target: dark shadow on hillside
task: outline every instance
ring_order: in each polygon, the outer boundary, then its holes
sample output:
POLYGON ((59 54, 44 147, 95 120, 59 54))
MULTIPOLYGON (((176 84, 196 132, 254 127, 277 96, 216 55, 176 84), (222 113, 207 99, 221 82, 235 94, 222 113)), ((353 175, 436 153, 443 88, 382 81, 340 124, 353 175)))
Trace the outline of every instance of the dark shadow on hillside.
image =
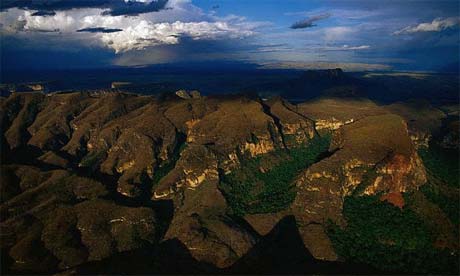
POLYGON ((76 273, 84 275, 115 274, 137 275, 144 274, 212 274, 219 273, 219 269, 209 264, 199 262, 194 259, 185 246, 178 240, 174 239, 163 242, 157 246, 145 247, 141 249, 117 254, 110 258, 99 261, 90 262, 82 265, 76 268, 76 273))
POLYGON ((99 274, 126 274, 130 275, 139 274, 364 274, 383 274, 365 265, 356 265, 337 262, 330 262, 315 260, 303 244, 293 216, 288 216, 281 220, 270 233, 265 236, 244 256, 232 266, 226 269, 220 269, 210 264, 196 261, 183 243, 176 239, 165 241, 157 246, 145 247, 141 249, 117 254, 110 258, 100 261, 86 263, 76 268, 78 274, 92 275, 99 274))
POLYGON ((270 233, 265 236, 244 256, 230 268, 226 272, 233 274, 373 274, 378 272, 364 265, 355 265, 338 262, 329 262, 316 260, 305 247, 298 230, 294 216, 287 216, 280 221, 273 229, 270 233))

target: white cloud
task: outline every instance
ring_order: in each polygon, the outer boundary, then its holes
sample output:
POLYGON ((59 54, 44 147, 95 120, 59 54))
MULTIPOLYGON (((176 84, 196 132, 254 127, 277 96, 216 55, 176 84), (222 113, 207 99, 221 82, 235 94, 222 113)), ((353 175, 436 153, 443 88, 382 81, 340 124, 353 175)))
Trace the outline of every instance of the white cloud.
MULTIPOLYGON (((133 50, 140 50, 152 46, 178 44, 183 36, 195 40, 206 40, 239 39, 255 34, 254 30, 261 25, 256 22, 249 22, 243 17, 234 16, 220 17, 206 14, 200 9, 186 0, 169 0, 166 9, 157 12, 145 13, 135 16, 112 16, 102 14, 107 10, 96 8, 57 11, 54 16, 31 16, 35 12, 31 10, 10 9, 2 13, 0 20, 0 27, 2 31, 12 34, 16 32, 33 32, 47 35, 43 32, 59 32, 65 39, 71 36, 75 36, 75 32, 80 29, 91 28, 122 29, 115 33, 79 33, 78 37, 85 37, 92 46, 95 40, 104 46, 114 50, 118 53, 133 50)), ((136 0, 140 2, 151 2, 156 0, 136 0)))
POLYGON ((338 26, 340 27, 335 27, 325 28, 324 31, 324 40, 327 42, 339 41, 344 40, 349 38, 351 34, 355 32, 355 31, 352 27, 338 26))
POLYGON ((456 26, 460 25, 460 18, 456 17, 448 17, 450 18, 441 19, 443 18, 438 18, 434 19, 431 23, 423 23, 419 24, 416 26, 409 26, 402 29, 393 33, 394 35, 409 34, 423 32, 439 32, 456 26))
POLYGON ((178 21, 171 23, 157 23, 153 24, 143 20, 134 26, 131 26, 120 32, 103 34, 101 38, 104 44, 118 52, 123 52, 131 50, 140 50, 150 46, 155 46, 165 44, 178 44, 181 36, 187 36, 194 40, 209 39, 215 40, 225 38, 236 39, 248 36, 253 34, 253 30, 247 30, 232 26, 226 22, 190 22, 186 23, 178 21))
POLYGON ((335 46, 323 47, 322 50, 333 51, 348 51, 365 50, 372 48, 368 45, 352 46, 348 45, 344 44, 346 45, 339 46, 335 46))

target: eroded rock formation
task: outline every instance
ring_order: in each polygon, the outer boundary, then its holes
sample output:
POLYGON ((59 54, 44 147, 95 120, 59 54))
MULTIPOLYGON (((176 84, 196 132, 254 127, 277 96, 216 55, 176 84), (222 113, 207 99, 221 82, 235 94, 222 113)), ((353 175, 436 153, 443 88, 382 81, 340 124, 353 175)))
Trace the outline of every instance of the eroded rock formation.
POLYGON ((41 94, 15 94, 1 102, 2 146, 7 148, 6 164, 2 165, 1 203, 2 250, 8 251, 17 269, 34 267, 46 272, 50 267, 65 269, 88 262, 108 258, 115 254, 173 240, 180 242, 195 260, 223 268, 231 266, 246 254, 286 216, 294 215, 304 244, 316 259, 336 260, 337 256, 325 231, 325 224, 330 220, 340 225, 346 224, 341 215, 344 196, 355 192, 364 194, 395 193, 416 190, 425 180, 424 167, 416 152, 403 119, 368 101, 359 101, 328 99, 297 105, 293 105, 281 99, 263 101, 242 96, 208 97, 182 91, 164 98, 117 93, 100 94, 88 93, 55 94, 48 97, 41 94), (241 218, 232 217, 226 198, 218 187, 222 176, 241 166, 242 161, 277 151, 286 151, 307 143, 317 135, 334 131, 332 143, 328 153, 296 178, 297 196, 291 207, 277 214, 251 214, 241 218), (174 211, 163 236, 158 230, 160 223, 154 203, 171 199, 174 211))

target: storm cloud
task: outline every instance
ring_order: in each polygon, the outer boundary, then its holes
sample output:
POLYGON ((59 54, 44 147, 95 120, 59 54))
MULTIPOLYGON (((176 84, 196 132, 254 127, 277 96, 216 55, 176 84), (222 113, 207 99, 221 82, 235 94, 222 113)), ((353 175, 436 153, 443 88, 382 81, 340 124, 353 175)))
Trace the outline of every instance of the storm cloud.
POLYGON ((0 10, 3 10, 11 8, 16 8, 34 10, 38 10, 43 13, 46 11, 51 11, 66 10, 82 8, 94 8, 109 9, 103 13, 106 15, 111 15, 115 16, 120 15, 134 15, 158 11, 164 9, 168 1, 169 0, 2 0, 0 4, 0 10))
POLYGON ((57 14, 53 11, 40 10, 42 11, 37 11, 33 13, 32 12, 32 16, 53 16, 57 14))
POLYGON ((300 21, 298 21, 294 23, 289 27, 292 29, 299 29, 308 28, 316 26, 316 24, 314 24, 314 22, 325 19, 329 18, 332 15, 329 13, 322 13, 324 14, 319 14, 300 21))
POLYGON ((124 31, 122 29, 114 28, 95 27, 94 27, 90 28, 85 28, 77 30, 77 32, 82 32, 99 33, 112 33, 124 31))

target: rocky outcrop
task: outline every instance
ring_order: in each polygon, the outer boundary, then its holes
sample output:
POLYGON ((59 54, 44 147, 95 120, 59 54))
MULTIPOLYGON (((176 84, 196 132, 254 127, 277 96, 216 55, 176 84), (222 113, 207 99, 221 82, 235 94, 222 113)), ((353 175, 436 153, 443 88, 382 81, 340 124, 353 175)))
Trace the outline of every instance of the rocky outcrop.
POLYGON ((313 120, 295 111, 296 107, 291 104, 280 98, 272 99, 266 103, 269 107, 270 112, 276 121, 284 139, 284 143, 286 147, 290 148, 298 146, 306 143, 313 138, 316 133, 313 120))
POLYGON ((331 117, 331 118, 327 120, 319 119, 316 122, 316 129, 319 131, 324 129, 325 130, 336 130, 343 126, 344 125, 349 124, 354 122, 354 119, 352 118, 348 119, 350 120, 342 121, 338 120, 334 117, 331 117))
POLYGON ((385 109, 381 108, 371 101, 366 99, 359 99, 323 98, 299 104, 296 107, 297 112, 314 120, 316 129, 320 132, 324 130, 329 131, 337 130, 341 127, 352 123, 368 116, 378 115, 388 113, 385 109))
POLYGON ((197 260, 203 262, 210 263, 220 268, 228 267, 234 263, 251 249, 256 242, 256 238, 246 229, 241 226, 227 215, 227 207, 225 199, 217 187, 217 181, 207 181, 194 190, 183 190, 180 196, 176 196, 174 216, 164 239, 169 240, 176 239, 183 243, 193 257, 197 260))
POLYGON ((185 99, 197 99, 201 97, 201 95, 199 91, 195 90, 189 92, 185 90, 179 90, 174 93, 179 97, 185 99))
MULTIPOLYGON (((218 169, 228 173, 233 169, 239 166, 240 158, 251 158, 288 146, 293 146, 305 143, 314 136, 314 129, 312 121, 288 109, 281 100, 271 102, 270 112, 266 111, 263 104, 243 97, 235 96, 223 99, 216 103, 214 99, 210 99, 209 108, 204 108, 202 100, 190 100, 189 110, 197 110, 197 115, 187 120, 183 119, 179 120, 175 119, 175 125, 186 125, 181 127, 186 134, 187 147, 182 152, 175 168, 162 179, 158 186, 154 187, 154 199, 169 198, 178 190, 184 188, 194 189, 206 180, 215 181, 218 177, 218 169), (293 140, 285 144, 285 136, 290 136, 293 140)), ((184 106, 173 106, 174 110, 180 110, 184 106)), ((167 115, 173 117, 172 112, 167 115)))
POLYGON ((299 224, 299 229, 307 247, 312 248, 312 252, 316 258, 331 260, 336 259, 328 244, 320 239, 312 239, 311 235, 315 236, 321 233, 320 229, 330 220, 340 225, 344 224, 342 216, 342 205, 344 197, 353 193, 373 195, 379 193, 399 193, 418 189, 418 187, 426 182, 426 176, 424 166, 410 140, 405 122, 401 117, 394 115, 380 115, 367 117, 341 128, 335 133, 330 150, 335 151, 333 155, 313 165, 302 174, 301 174, 296 182, 297 190, 297 196, 292 206, 293 212, 299 224), (315 233, 310 233, 311 224, 320 225, 315 227, 315 233), (322 248, 325 250, 317 250, 313 248, 322 248))
POLYGON ((206 181, 218 182, 217 160, 214 154, 204 146, 191 144, 181 153, 180 158, 175 167, 164 177, 160 181, 156 187, 154 187, 153 196, 154 199, 161 199, 170 198, 173 194, 181 189, 189 189, 193 190, 206 181))

